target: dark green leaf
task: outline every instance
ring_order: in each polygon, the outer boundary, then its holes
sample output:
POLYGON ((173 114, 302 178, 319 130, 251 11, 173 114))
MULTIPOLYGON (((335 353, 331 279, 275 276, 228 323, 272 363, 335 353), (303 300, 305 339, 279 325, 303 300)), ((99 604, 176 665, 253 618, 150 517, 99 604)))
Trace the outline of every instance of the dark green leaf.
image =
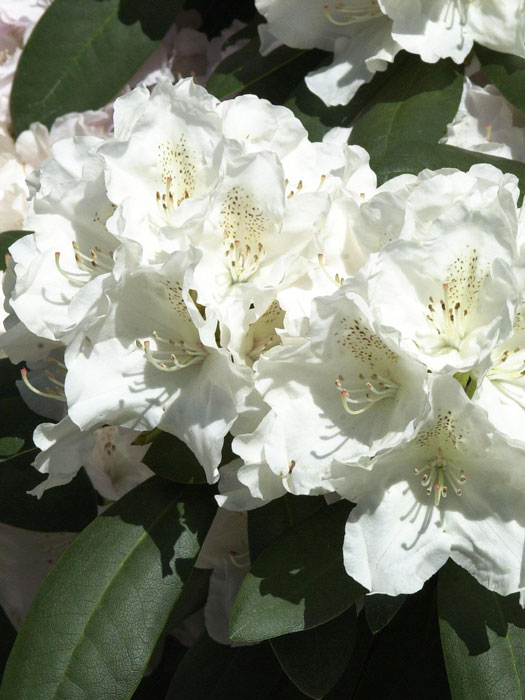
POLYGON ((10 106, 14 129, 16 136, 36 120, 50 126, 58 116, 71 111, 81 111, 103 107, 120 91, 158 44, 143 33, 139 24, 127 25, 121 22, 118 16, 118 0, 55 0, 35 28, 20 59, 12 88, 10 106))
POLYGON ((185 0, 120 0, 119 7, 119 17, 122 22, 126 24, 132 24, 139 21, 144 33, 152 39, 162 39, 171 26, 174 22, 177 15, 185 4, 185 0))
POLYGON ((519 605, 518 595, 503 597, 484 588, 467 572, 450 561, 439 573, 438 597, 441 638, 451 692, 453 700, 523 700, 525 696, 525 612, 519 605))
POLYGON ((356 613, 354 605, 348 611, 324 624, 302 632, 284 635, 274 639, 270 643, 284 671, 299 689, 309 697, 318 699, 323 698, 339 680, 348 663, 356 642, 356 613))
POLYGON ((392 619, 402 606, 406 598, 405 595, 394 596, 396 597, 385 595, 377 594, 375 595, 367 595, 365 598, 365 608, 366 618, 371 632, 375 634, 385 627, 392 619))
POLYGON ((248 512, 248 535, 251 561, 255 561, 260 554, 269 546, 285 534, 294 526, 306 518, 312 515, 326 504, 324 497, 296 496, 288 493, 282 497, 272 501, 264 506, 248 512))
POLYGON ((153 471, 164 478, 179 483, 206 483, 207 479, 203 468, 187 445, 172 435, 164 432, 152 443, 143 459, 144 463, 153 471))
POLYGON ((202 18, 203 22, 199 29, 210 38, 214 37, 220 34, 224 29, 229 28, 234 20, 240 20, 248 24, 254 23, 254 25, 263 21, 261 17, 256 12, 253 0, 188 0, 185 5, 185 9, 194 8, 202 18))
POLYGON ((230 630, 232 639, 238 641, 255 642, 314 627, 337 617, 346 610, 364 593, 364 589, 350 578, 343 569, 342 550, 345 524, 351 505, 344 500, 324 507, 296 525, 263 551, 253 564, 242 585, 232 610, 230 630))
POLYGON ((36 426, 44 421, 44 419, 31 411, 24 402, 20 396, 10 395, 4 398, 0 398, 0 415, 2 415, 2 423, 1 428, 4 438, 19 441, 19 450, 23 447, 29 448, 33 448, 32 435, 36 426))
MULTIPOLYGON (((21 379, 21 374, 20 372, 22 365, 15 365, 11 363, 9 359, 0 359, 0 398, 13 397, 19 398, 20 396, 18 389, 16 385, 16 381, 21 379)), ((2 427, 2 433, 5 434, 5 431, 2 427)))
POLYGON ((397 147, 395 153, 395 158, 390 155, 384 159, 376 161, 374 169, 378 176, 378 182, 381 184, 395 176, 405 173, 411 173, 416 174, 425 168, 436 169, 447 167, 453 167, 465 171, 477 163, 489 163, 503 171, 514 174, 518 179, 521 192, 525 192, 525 164, 512 160, 493 156, 483 153, 478 153, 443 144, 430 144, 415 141, 411 142, 407 141, 397 147))
POLYGON ((290 108, 301 121, 307 130, 311 140, 320 141, 329 129, 336 127, 349 127, 360 113, 383 88, 397 67, 392 65, 386 71, 376 73, 371 82, 362 86, 348 105, 333 107, 326 106, 323 101, 308 89, 304 80, 300 81, 283 103, 286 107, 290 108))
POLYGON ((46 491, 40 500, 26 493, 45 480, 46 476, 40 473, 31 465, 38 453, 32 439, 34 428, 44 420, 31 411, 19 396, 15 381, 20 378, 20 369, 4 359, 0 363, 0 414, 2 418, 2 430, 3 436, 0 440, 0 522, 19 527, 41 531, 80 531, 97 515, 97 497, 92 485, 83 469, 71 483, 46 491))
POLYGON ((211 569, 206 569, 194 568, 185 584, 181 594, 170 616, 168 627, 171 629, 181 623, 188 617, 205 606, 207 600, 209 588, 209 583, 212 571, 211 569))
POLYGON ((13 458, 0 462, 0 522, 14 526, 32 530, 52 532, 61 531, 77 532, 86 527, 97 514, 97 496, 89 479, 83 469, 69 484, 50 489, 39 499, 27 493, 45 479, 31 464, 39 451, 34 449, 25 451, 13 458))
POLYGON ((4 438, 0 438, 0 457, 12 456, 19 452, 24 445, 24 441, 22 438, 14 437, 6 437, 4 438))
MULTIPOLYGON (((153 439, 151 446, 143 459, 144 464, 157 474, 168 480, 180 483, 190 484, 194 483, 198 484, 207 483, 206 474, 193 453, 185 443, 170 434, 155 429, 147 433, 143 433, 133 444, 148 444, 150 435, 153 439)), ((232 461, 235 457, 231 449, 232 437, 228 434, 224 440, 221 459, 221 465, 232 461)))
POLYGON ((216 69, 207 83, 207 89, 219 99, 225 99, 244 92, 252 93, 276 103, 282 103, 290 94, 295 86, 303 80, 305 74, 317 66, 326 54, 316 50, 308 51, 282 46, 263 57, 259 52, 259 38, 255 37, 245 47, 226 58, 216 69))
POLYGON ((253 646, 235 647, 220 645, 204 634, 189 650, 179 666, 171 684, 165 700, 247 700, 274 700, 274 693, 281 679, 282 672, 268 644, 262 644, 253 646))
POLYGON ((356 627, 356 641, 353 653, 352 653, 341 678, 334 688, 326 695, 325 700, 353 700, 355 691, 359 685, 363 671, 368 660, 374 642, 374 638, 370 631, 364 615, 360 614, 358 617, 356 627))
POLYGON ((3 686, 0 691, 0 700, 80 700, 104 698, 119 700, 129 698, 140 681, 150 656, 188 576, 216 510, 212 492, 208 487, 182 487, 154 477, 133 490, 90 524, 76 539, 46 579, 32 604, 7 665, 3 686))
POLYGON ((16 637, 16 632, 3 609, 0 606, 0 680, 1 680, 6 662, 16 637))
POLYGON ((164 700, 174 673, 188 649, 171 636, 167 636, 162 643, 162 658, 159 664, 154 669, 152 673, 148 673, 142 680, 132 697, 131 700, 164 700))
POLYGON ((30 231, 19 230, 8 230, 0 233, 0 270, 6 270, 6 255, 10 246, 16 241, 20 238, 33 232, 30 231))
MULTIPOLYGON (((449 700, 450 696, 440 642, 435 597, 435 583, 432 579, 422 591, 407 597, 404 604, 388 626, 374 636, 354 692, 351 696, 346 694, 341 682, 337 687, 337 693, 329 694, 325 700, 345 700, 350 697, 354 700, 367 700, 378 698, 382 700, 449 700)), ((361 635, 356 644, 356 652, 359 651, 361 635)), ((351 681, 346 672, 342 680, 351 681)))
POLYGON ((355 125, 350 137, 350 142, 364 147, 371 155, 371 167, 375 170, 377 164, 395 163, 399 149, 414 141, 435 144, 446 132, 447 125, 455 116, 462 92, 463 77, 457 66, 449 60, 431 64, 421 62, 418 56, 402 53, 396 59, 394 66, 382 88, 375 96, 355 125))
POLYGON ((522 111, 525 111, 525 59, 514 55, 500 53, 484 47, 476 45, 475 51, 482 65, 484 71, 508 101, 522 111))

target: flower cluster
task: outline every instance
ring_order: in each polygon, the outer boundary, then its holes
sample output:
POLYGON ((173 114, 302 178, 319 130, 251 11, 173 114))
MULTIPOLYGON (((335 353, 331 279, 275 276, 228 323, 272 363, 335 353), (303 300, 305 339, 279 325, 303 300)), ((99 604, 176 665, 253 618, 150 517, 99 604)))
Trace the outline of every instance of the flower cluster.
POLYGON ((356 503, 347 524, 343 556, 348 573, 371 591, 392 594, 415 592, 450 556, 486 586, 503 594, 521 590, 525 533, 525 448, 522 432, 525 410, 523 231, 516 179, 486 164, 465 173, 451 169, 397 177, 378 188, 365 151, 342 143, 340 131, 315 144, 289 110, 249 95, 221 103, 188 79, 174 85, 161 79, 152 93, 143 85, 116 101, 113 136, 82 135, 57 141, 36 178, 26 228, 35 231, 11 246, 11 273, 6 279, 11 314, 1 343, 15 362, 25 358, 32 370, 23 374, 27 393, 46 405, 39 411, 60 421, 39 426, 34 439, 42 451, 34 464, 49 477, 35 492, 69 481, 80 467, 108 453, 120 474, 120 492, 113 480, 98 483, 99 491, 112 499, 148 475, 140 461, 145 447, 129 446, 138 431, 160 428, 182 439, 198 457, 210 482, 219 481, 221 505, 233 510, 252 509, 284 494, 335 494, 356 503), (219 469, 224 437, 234 433, 233 450, 241 458, 219 469))
POLYGON ((463 63, 475 42, 498 51, 525 57, 524 26, 522 3, 518 0, 484 0, 478 3, 471 0, 432 0, 428 2, 407 2, 400 0, 257 0, 255 5, 268 22, 260 30, 262 52, 267 53, 281 43, 296 48, 320 48, 334 53, 333 63, 309 74, 306 78, 307 86, 328 105, 348 104, 361 85, 369 81, 377 71, 384 70, 401 49, 420 55, 423 61, 433 63, 442 58, 451 58, 458 63, 463 63))

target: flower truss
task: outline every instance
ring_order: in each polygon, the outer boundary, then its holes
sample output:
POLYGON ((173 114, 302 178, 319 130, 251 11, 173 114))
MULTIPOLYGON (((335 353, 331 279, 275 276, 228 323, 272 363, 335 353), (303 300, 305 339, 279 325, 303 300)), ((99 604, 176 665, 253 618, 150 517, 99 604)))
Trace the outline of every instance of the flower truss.
POLYGON ((423 61, 434 63, 440 59, 449 57, 461 64, 470 52, 475 42, 498 51, 525 57, 523 13, 521 0, 484 0, 480 2, 472 0, 437 0, 410 2, 397 0, 257 0, 256 7, 268 22, 260 28, 262 54, 267 53, 281 43, 296 48, 317 48, 332 52, 334 56, 332 64, 310 73, 306 78, 307 86, 328 105, 348 104, 361 85, 369 81, 375 72, 384 70, 401 49, 420 55, 423 61))
POLYGON ((523 338, 523 283, 517 181, 484 164, 464 173, 450 169, 390 180, 360 205, 360 222, 364 240, 371 240, 372 226, 389 232, 356 275, 345 280, 333 294, 316 297, 299 333, 282 333, 282 343, 267 352, 255 363, 255 386, 264 402, 250 416, 232 445, 243 460, 223 469, 221 504, 230 509, 253 508, 286 492, 308 495, 333 492, 355 503, 346 527, 344 558, 347 572, 373 593, 397 594, 414 592, 451 557, 489 589, 505 594, 523 590, 525 480, 523 426, 525 420, 523 338))
MULTIPOLYGON (((11 246, 13 281, 8 305, 12 313, 2 345, 18 361, 21 334, 27 347, 42 348, 22 358, 48 366, 39 376, 23 378, 46 399, 67 405, 67 412, 57 426, 41 426, 35 440, 44 451, 36 464, 50 476, 47 486, 69 480, 83 460, 58 458, 63 446, 78 444, 79 456, 93 448, 92 434, 107 424, 137 431, 159 427, 187 442, 205 468, 210 482, 217 479, 223 441, 254 385, 253 363, 278 340, 288 302, 279 298, 297 280, 306 281, 320 269, 318 241, 322 241, 332 212, 341 206, 358 209, 357 202, 376 184, 363 149, 310 143, 302 126, 289 111, 247 95, 222 105, 189 79, 174 85, 161 80, 152 93, 140 86, 115 103, 114 134, 103 139, 89 134, 59 141, 52 147, 53 156, 42 164, 25 227, 36 232, 11 246), (357 173, 364 191, 354 191, 351 180, 357 173), (274 130, 277 122, 289 126, 284 132, 274 130), (40 342, 27 340, 27 332, 40 342)), ((300 311, 294 307, 290 324, 299 323, 300 311)), ((306 292, 300 305, 309 304, 306 292)))

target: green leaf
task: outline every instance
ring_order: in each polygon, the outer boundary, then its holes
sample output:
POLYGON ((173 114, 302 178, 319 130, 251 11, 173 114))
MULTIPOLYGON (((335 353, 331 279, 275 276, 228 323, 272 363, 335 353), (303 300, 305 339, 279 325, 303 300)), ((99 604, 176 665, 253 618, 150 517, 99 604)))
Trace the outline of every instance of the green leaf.
POLYGON ((475 50, 476 54, 480 61, 484 72, 496 86, 507 100, 520 110, 525 112, 525 59, 517 56, 497 52, 482 46, 476 45, 475 50))
POLYGON ((69 484, 50 489, 39 499, 27 493, 45 479, 45 475, 39 473, 31 464, 38 451, 34 448, 0 463, 0 522, 6 524, 32 530, 51 532, 63 531, 76 532, 87 526, 97 515, 97 495, 83 468, 69 484))
POLYGON ((343 566, 342 551, 345 523, 352 504, 341 501, 335 504, 324 507, 289 530, 271 545, 256 559, 244 580, 233 607, 230 624, 230 635, 235 641, 256 642, 286 634, 312 628, 329 621, 343 613, 364 593, 364 589, 347 575, 343 566))
MULTIPOLYGON (((343 683, 351 683, 353 678, 345 673, 341 682, 336 688, 337 692, 330 693, 325 700, 367 700, 378 698, 382 700, 448 700, 450 696, 440 642, 435 597, 435 581, 431 580, 422 591, 407 597, 405 603, 390 623, 373 637, 365 662, 361 667, 360 676, 353 693, 349 694, 343 683)), ((367 638, 360 628, 355 655, 359 653, 362 637, 366 646, 367 638)), ((351 658, 348 671, 356 666, 351 658)))
POLYGON ((519 605, 518 595, 503 597, 484 588, 469 573, 450 561, 439 573, 438 606, 442 645, 453 700, 523 700, 525 696, 525 611, 519 605))
POLYGON ((187 445, 172 435, 162 432, 151 445, 142 461, 153 471, 164 478, 175 482, 188 484, 197 483, 207 483, 206 475, 201 465, 187 445))
POLYGON ((17 135, 37 120, 48 126, 59 116, 68 112, 100 108, 107 104, 131 78, 158 44, 143 33, 139 24, 126 25, 118 17, 119 0, 54 0, 35 28, 21 56, 12 87, 10 106, 14 130, 17 135))
POLYGON ((355 645, 356 637, 356 613, 354 605, 348 611, 324 624, 302 632, 284 635, 274 639, 270 643, 284 671, 296 686, 308 697, 319 699, 324 697, 338 681, 346 668, 355 645))
POLYGON ((32 604, 9 659, 0 696, 0 700, 80 700, 104 698, 127 700, 139 684, 150 656, 187 578, 216 511, 212 490, 208 487, 180 487, 154 477, 133 490, 94 521, 80 534, 47 577, 32 604))
POLYGON ((372 633, 375 634, 387 626, 402 606, 406 598, 406 595, 391 596, 379 594, 367 595, 365 598, 365 611, 367 622, 372 633))
POLYGON ((376 73, 371 82, 361 86, 354 97, 348 105, 333 107, 326 106, 323 101, 308 89, 304 80, 300 81, 283 103, 287 107, 293 111, 296 117, 300 119, 307 130, 312 141, 320 141, 329 129, 336 127, 350 127, 361 112, 383 88, 396 68, 393 64, 385 71, 376 73))
POLYGON ((295 86, 303 80, 305 74, 317 66, 326 54, 316 50, 308 51, 281 46, 263 58, 259 51, 259 37, 254 37, 245 47, 229 56, 218 65, 207 84, 207 90, 220 99, 226 99, 245 92, 252 93, 278 104, 283 102, 290 94, 295 86))
POLYGON ((233 647, 219 644, 204 634, 187 653, 179 666, 171 684, 165 700, 247 700, 274 700, 274 693, 281 679, 282 672, 268 644, 262 644, 253 646, 233 647))
POLYGON ((382 88, 374 97, 354 127, 350 137, 350 143, 361 145, 370 153, 371 167, 375 170, 377 164, 395 163, 399 149, 406 144, 414 141, 435 144, 446 132, 447 125, 455 117, 461 96, 463 80, 462 74, 453 62, 448 60, 434 64, 422 63, 418 56, 402 53, 396 59, 394 66, 382 88))
POLYGON ((14 437, 5 437, 0 439, 0 457, 12 456, 19 452, 24 445, 24 441, 22 438, 14 437))
POLYGON ((429 144, 422 142, 415 141, 401 143, 396 147, 395 158, 390 154, 385 159, 375 161, 374 169, 378 177, 379 185, 396 176, 405 173, 411 173, 416 174, 425 168, 436 169, 447 167, 452 167, 465 171, 469 170, 473 165, 480 163, 489 163, 503 171, 514 174, 519 179, 519 186, 523 196, 525 189, 525 164, 517 161, 493 156, 483 153, 478 153, 443 144, 429 144))
POLYGON ((185 4, 185 0, 120 0, 119 5, 119 18, 126 24, 132 24, 139 20, 143 31, 146 35, 153 39, 162 39, 174 22, 177 15, 181 10, 185 4))
POLYGON ((295 496, 291 494, 286 494, 282 497, 274 500, 262 507, 248 511, 248 536, 251 561, 255 561, 260 554, 269 546, 285 534, 294 526, 326 505, 325 497, 319 496, 315 497, 307 496, 295 496))
POLYGON ((9 230, 0 233, 0 269, 6 271, 6 255, 8 252, 8 248, 16 241, 20 238, 33 232, 30 231, 19 230, 9 230))

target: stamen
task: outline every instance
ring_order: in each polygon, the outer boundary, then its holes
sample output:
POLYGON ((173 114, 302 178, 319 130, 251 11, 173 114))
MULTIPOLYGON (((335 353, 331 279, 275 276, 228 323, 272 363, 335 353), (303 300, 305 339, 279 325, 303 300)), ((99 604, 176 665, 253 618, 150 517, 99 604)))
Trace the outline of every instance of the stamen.
MULTIPOLYGON (((63 393, 57 393, 57 391, 50 388, 46 386, 46 392, 43 392, 36 388, 29 380, 27 376, 27 369, 23 368, 21 371, 21 375, 22 379, 27 387, 34 393, 45 398, 48 398, 64 402, 68 401, 63 393)), ((58 384, 58 382, 54 382, 58 384)))
POLYGON ((328 3, 323 6, 324 13, 329 21, 336 26, 346 26, 358 22, 366 21, 380 15, 382 11, 378 8, 376 0, 367 0, 359 2, 355 0, 350 0, 346 2, 342 0, 337 0, 333 5, 333 10, 328 3), (341 19, 337 18, 334 13, 339 13, 343 18, 341 19))

